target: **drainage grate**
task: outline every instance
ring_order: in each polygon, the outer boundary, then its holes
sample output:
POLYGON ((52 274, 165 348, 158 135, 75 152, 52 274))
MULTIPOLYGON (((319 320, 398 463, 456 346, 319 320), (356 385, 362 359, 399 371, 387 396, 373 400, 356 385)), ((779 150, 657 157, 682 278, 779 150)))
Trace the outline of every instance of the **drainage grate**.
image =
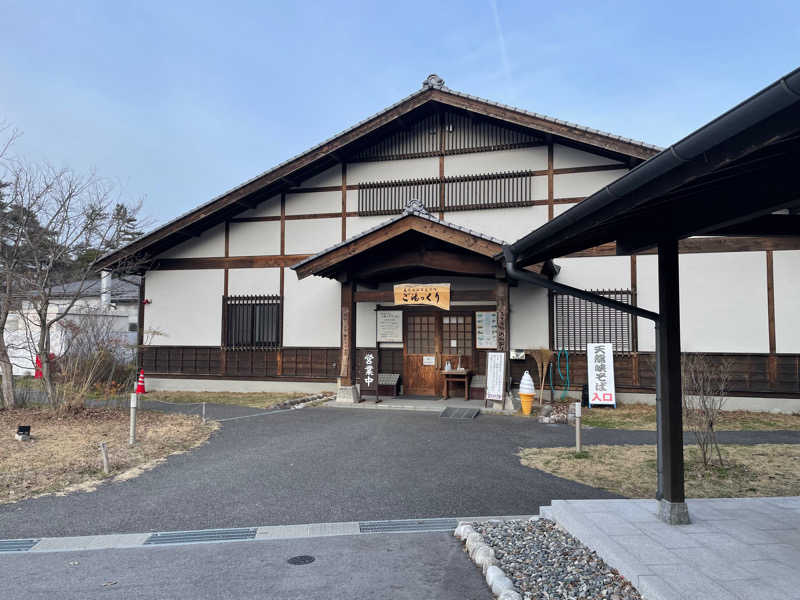
POLYGON ((402 520, 380 521, 369 521, 359 522, 360 533, 395 533, 420 532, 453 531, 457 525, 457 520, 450 518, 441 518, 437 519, 402 520))
POLYGON ((147 545, 174 544, 184 543, 215 542, 245 540, 254 539, 257 531, 256 528, 233 528, 229 529, 217 529, 190 531, 162 532, 153 534, 143 543, 147 545))
POLYGON ((12 540, 0 540, 0 552, 18 552, 31 550, 40 540, 38 539, 14 539, 12 540))
POLYGON ((446 407, 440 414, 440 418, 448 418, 460 420, 470 420, 475 418, 481 410, 473 408, 468 408, 446 407))
POLYGON ((300 556, 295 556, 288 559, 287 563, 294 565, 304 565, 312 563, 315 561, 315 557, 308 555, 298 555, 300 556))

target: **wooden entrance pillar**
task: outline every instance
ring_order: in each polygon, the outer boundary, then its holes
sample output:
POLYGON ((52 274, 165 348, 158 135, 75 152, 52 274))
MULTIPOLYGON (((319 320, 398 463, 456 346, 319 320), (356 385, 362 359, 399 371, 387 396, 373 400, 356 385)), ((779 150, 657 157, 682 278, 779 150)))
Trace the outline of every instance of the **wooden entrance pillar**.
POLYGON ((355 360, 356 338, 356 314, 355 291, 355 282, 348 280, 341 283, 341 343, 339 388, 353 388, 353 401, 358 402, 358 396, 355 392, 355 360))
MULTIPOLYGON (((506 361, 505 370, 507 377, 510 375, 508 353, 510 345, 509 310, 509 283, 507 279, 497 279, 495 288, 496 296, 497 330, 497 351, 506 353, 506 361)), ((506 388, 504 383, 504 390, 503 401, 500 403, 495 403, 495 408, 506 409, 506 388)))
POLYGON ((656 326, 657 379, 656 385, 657 418, 658 484, 659 518, 670 524, 685 524, 689 522, 688 510, 685 502, 682 418, 682 384, 681 365, 678 244, 677 239, 658 243, 659 320, 656 326))

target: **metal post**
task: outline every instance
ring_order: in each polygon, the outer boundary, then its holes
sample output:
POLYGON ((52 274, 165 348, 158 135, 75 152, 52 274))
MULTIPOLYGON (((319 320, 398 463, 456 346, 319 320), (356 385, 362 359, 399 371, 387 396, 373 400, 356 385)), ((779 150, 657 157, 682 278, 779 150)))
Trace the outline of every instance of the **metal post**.
POLYGON ((657 383, 657 440, 659 475, 658 483, 659 495, 659 518, 671 524, 681 524, 690 522, 685 500, 682 419, 682 400, 681 369, 678 240, 670 240, 658 243, 659 300, 659 320, 656 339, 657 383))
POLYGON ((103 471, 107 476, 110 472, 109 461, 107 447, 105 442, 101 442, 100 445, 101 454, 103 466, 103 471))
POLYGON ((136 414, 138 402, 138 395, 133 392, 130 396, 130 428, 129 445, 133 446, 135 444, 136 434, 136 414))
POLYGON ((206 402, 203 402, 202 405, 202 423, 206 424, 206 402))
POLYGON ((582 451, 581 432, 581 408, 582 410, 581 402, 575 402, 575 418, 576 440, 576 453, 580 453, 582 451))

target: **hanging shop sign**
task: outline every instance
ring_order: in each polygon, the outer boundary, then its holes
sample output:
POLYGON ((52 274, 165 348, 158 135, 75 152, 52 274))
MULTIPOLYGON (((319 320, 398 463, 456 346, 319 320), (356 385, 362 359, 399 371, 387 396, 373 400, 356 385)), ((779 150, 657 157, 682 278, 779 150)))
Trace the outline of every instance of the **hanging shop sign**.
POLYGON ((377 342, 403 342, 403 332, 402 327, 403 311, 389 311, 379 310, 377 313, 377 342))
POLYGON ((487 352, 486 383, 485 394, 486 400, 504 402, 505 396, 506 362, 506 353, 502 352, 487 352))
POLYGON ((475 314, 476 330, 476 349, 497 349, 497 344, 498 325, 497 322, 497 311, 477 311, 475 314))
POLYGON ((616 407, 613 356, 612 343, 592 343, 587 345, 588 385, 590 406, 611 406, 616 407))
POLYGON ((450 310, 450 283, 444 283, 442 284, 398 284, 394 285, 394 303, 397 305, 431 305, 446 310, 450 310))

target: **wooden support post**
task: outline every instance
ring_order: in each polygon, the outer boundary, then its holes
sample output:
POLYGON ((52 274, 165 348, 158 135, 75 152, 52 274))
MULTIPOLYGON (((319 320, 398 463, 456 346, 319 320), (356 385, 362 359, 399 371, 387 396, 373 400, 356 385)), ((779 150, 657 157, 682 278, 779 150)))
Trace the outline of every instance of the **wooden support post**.
POLYGON ((355 384, 355 337, 356 333, 355 314, 355 309, 356 305, 354 301, 355 289, 355 284, 351 281, 341 283, 341 334, 340 381, 342 386, 351 386, 355 384))
POLYGON ((684 524, 689 522, 688 510, 685 503, 682 416, 682 404, 679 287, 678 244, 676 239, 658 243, 659 311, 660 317, 656 327, 657 371, 656 375, 657 417, 658 482, 659 518, 670 524, 684 524))

